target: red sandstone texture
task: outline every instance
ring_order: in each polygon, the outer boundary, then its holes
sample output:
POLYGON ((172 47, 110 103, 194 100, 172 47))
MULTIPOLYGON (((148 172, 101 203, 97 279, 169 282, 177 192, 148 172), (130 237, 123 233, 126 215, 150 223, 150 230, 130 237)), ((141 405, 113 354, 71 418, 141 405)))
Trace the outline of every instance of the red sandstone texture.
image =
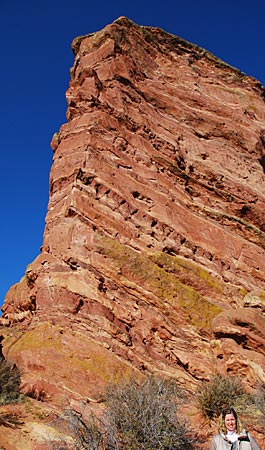
POLYGON ((175 378, 190 391, 194 391, 201 380, 207 380, 216 372, 239 376, 248 388, 265 379, 265 254, 264 198, 265 186, 265 91, 258 81, 223 62, 205 50, 157 28, 141 27, 122 17, 98 32, 77 38, 73 41, 74 62, 69 89, 66 94, 68 105, 67 122, 53 137, 54 160, 50 176, 50 197, 41 254, 28 267, 24 278, 9 290, 4 303, 1 334, 3 355, 23 370, 22 390, 45 403, 61 409, 66 406, 78 408, 81 404, 98 405, 106 382, 131 373, 154 373, 175 378))

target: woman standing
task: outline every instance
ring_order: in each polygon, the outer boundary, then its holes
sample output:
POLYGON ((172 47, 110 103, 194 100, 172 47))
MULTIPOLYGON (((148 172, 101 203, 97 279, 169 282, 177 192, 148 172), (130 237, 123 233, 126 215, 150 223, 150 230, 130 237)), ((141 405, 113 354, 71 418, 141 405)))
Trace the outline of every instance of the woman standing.
POLYGON ((242 428, 236 412, 232 407, 228 409, 224 409, 221 414, 220 419, 219 434, 215 435, 211 443, 210 450, 261 450, 254 438, 246 430, 242 428))

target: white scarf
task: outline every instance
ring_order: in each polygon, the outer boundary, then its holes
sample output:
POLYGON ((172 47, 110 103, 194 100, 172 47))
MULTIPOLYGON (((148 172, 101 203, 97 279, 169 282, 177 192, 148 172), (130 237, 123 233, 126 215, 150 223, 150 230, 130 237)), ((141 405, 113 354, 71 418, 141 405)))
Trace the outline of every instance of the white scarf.
POLYGON ((228 431, 226 437, 227 435, 228 440, 233 443, 237 440, 239 435, 235 432, 237 431, 228 431))

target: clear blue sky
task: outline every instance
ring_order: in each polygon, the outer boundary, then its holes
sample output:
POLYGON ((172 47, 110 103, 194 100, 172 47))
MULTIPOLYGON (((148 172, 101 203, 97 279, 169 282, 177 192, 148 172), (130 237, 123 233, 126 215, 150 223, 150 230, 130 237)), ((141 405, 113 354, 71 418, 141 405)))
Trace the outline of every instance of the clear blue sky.
POLYGON ((265 84, 265 59, 264 55, 265 39, 265 0, 189 0, 126 0, 121 1, 93 0, 0 0, 0 46, 1 68, 0 72, 1 104, 0 123, 1 165, 0 278, 0 304, 2 304, 8 288, 23 276, 27 265, 39 254, 44 229, 48 198, 49 174, 52 161, 52 153, 50 143, 52 136, 66 120, 65 116, 66 108, 65 93, 69 80, 69 70, 73 62, 71 43, 73 37, 97 31, 123 14, 140 25, 156 26, 207 49, 225 61, 265 84))

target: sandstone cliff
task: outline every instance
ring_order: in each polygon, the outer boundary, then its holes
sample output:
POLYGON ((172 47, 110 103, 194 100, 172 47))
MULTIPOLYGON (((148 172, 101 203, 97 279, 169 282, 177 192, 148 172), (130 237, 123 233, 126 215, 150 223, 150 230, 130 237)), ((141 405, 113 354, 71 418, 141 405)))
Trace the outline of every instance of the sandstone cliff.
POLYGON ((75 57, 66 98, 68 103, 67 122, 52 138, 54 158, 50 176, 50 195, 41 255, 27 269, 24 278, 8 291, 3 309, 2 328, 2 351, 7 359, 16 363, 23 371, 23 391, 40 400, 58 405, 83 402, 98 403, 106 382, 132 372, 154 372, 177 379, 192 392, 200 380, 208 379, 215 371, 238 375, 249 388, 257 381, 265 381, 265 257, 264 195, 265 189, 265 90, 258 81, 223 62, 205 50, 157 28, 141 27, 122 17, 99 32, 76 38, 72 46, 75 57))

